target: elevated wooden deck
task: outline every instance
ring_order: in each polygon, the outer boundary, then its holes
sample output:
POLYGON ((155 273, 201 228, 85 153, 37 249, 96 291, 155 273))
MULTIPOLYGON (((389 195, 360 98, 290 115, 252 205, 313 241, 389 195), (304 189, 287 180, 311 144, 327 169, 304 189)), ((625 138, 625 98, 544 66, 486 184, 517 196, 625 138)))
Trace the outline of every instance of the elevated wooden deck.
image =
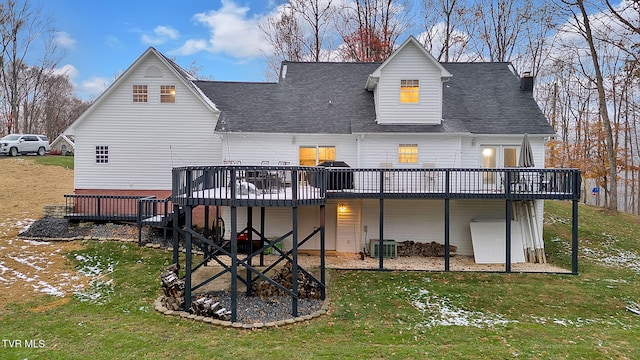
POLYGON ((327 199, 364 198, 387 199, 498 199, 523 200, 548 199, 571 200, 580 199, 580 172, 576 169, 546 169, 524 168, 494 169, 438 169, 434 168, 390 169, 327 168, 319 167, 275 166, 210 166, 177 168, 173 170, 173 200, 176 204, 192 206, 203 205, 236 206, 283 206, 287 207, 324 204, 327 199))

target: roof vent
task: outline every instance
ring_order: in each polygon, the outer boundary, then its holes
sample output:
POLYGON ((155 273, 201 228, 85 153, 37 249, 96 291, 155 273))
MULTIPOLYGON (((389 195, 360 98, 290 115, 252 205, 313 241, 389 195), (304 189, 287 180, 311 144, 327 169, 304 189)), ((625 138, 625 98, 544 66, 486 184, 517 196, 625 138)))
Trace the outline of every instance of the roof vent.
POLYGON ((281 74, 281 78, 284 79, 286 78, 287 70, 287 66, 285 63, 282 67, 281 74))
POLYGON ((520 88, 522 91, 531 92, 533 91, 534 81, 534 79, 530 72, 525 72, 522 77, 521 80, 520 88))

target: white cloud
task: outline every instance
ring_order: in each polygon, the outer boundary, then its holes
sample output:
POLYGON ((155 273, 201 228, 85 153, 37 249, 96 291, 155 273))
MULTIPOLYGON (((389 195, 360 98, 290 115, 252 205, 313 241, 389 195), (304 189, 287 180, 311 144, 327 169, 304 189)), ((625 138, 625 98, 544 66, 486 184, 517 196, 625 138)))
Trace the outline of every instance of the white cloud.
POLYGON ((108 47, 117 49, 121 49, 123 48, 123 44, 122 43, 118 37, 114 35, 107 35, 105 38, 105 43, 108 47))
POLYGON ((100 77, 93 77, 84 81, 78 86, 77 91, 78 93, 87 94, 91 97, 94 97, 102 93, 110 84, 111 80, 106 78, 100 77))
POLYGON ((77 77, 79 73, 76 67, 70 64, 66 64, 54 70, 54 75, 67 75, 71 82, 77 77))
POLYGON ((199 51, 206 51, 214 53, 221 53, 238 58, 250 58, 262 56, 271 53, 271 47, 265 40, 259 25, 266 19, 268 15, 250 15, 250 8, 238 6, 232 0, 222 0, 222 8, 197 14, 193 17, 196 22, 205 26, 209 29, 209 36, 208 40, 200 39, 190 39, 180 48, 171 52, 172 55, 189 55, 199 51))
POLYGON ((171 27, 167 26, 157 26, 153 31, 156 36, 150 36, 146 34, 142 35, 141 39, 145 44, 152 45, 157 45, 164 44, 168 40, 173 40, 179 38, 179 32, 175 29, 171 27))
POLYGON ((71 37, 69 33, 63 32, 56 32, 55 37, 55 43, 64 48, 71 49, 75 48, 76 40, 71 37))

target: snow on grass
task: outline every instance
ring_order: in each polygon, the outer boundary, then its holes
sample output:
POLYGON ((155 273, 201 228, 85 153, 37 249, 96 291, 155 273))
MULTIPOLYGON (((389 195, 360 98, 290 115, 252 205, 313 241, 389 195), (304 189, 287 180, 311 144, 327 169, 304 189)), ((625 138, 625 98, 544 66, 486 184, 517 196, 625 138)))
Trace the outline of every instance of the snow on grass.
MULTIPOLYGON (((606 240, 600 243, 600 248, 592 248, 581 245, 579 247, 579 251, 584 258, 609 267, 623 268, 627 268, 633 271, 640 273, 640 255, 636 252, 621 249, 616 246, 618 240, 613 236, 606 234, 602 234, 606 240)), ((570 245, 566 242, 557 238, 550 240, 559 245, 562 250, 568 254, 571 252, 570 245)))
POLYGON ((630 329, 633 327, 623 323, 618 319, 612 317, 609 320, 605 319, 591 319, 578 317, 574 319, 558 318, 531 316, 531 317, 536 324, 553 324, 565 327, 578 328, 591 325, 616 326, 625 329, 630 329))
POLYGON ((21 257, 17 257, 9 255, 7 257, 15 261, 28 266, 38 271, 42 271, 45 270, 45 269, 33 263, 35 262, 42 259, 34 257, 34 256, 21 257))
POLYGON ((0 223, 0 237, 5 236, 9 234, 9 230, 18 229, 18 233, 26 232, 29 228, 36 220, 31 218, 23 219, 8 218, 1 222, 0 223))
POLYGON ((581 252, 585 258, 606 266, 619 268, 622 267, 627 268, 636 272, 640 273, 640 255, 636 252, 621 249, 616 246, 619 241, 614 236, 604 233, 602 235, 606 240, 602 242, 599 249, 593 248, 581 247, 581 252))
POLYGON ((449 298, 435 294, 428 290, 424 289, 416 289, 402 288, 402 290, 409 293, 411 304, 423 314, 424 319, 415 325, 416 328, 431 328, 439 326, 453 326, 474 327, 483 328, 517 322, 516 320, 511 320, 505 319, 503 315, 498 314, 486 313, 478 311, 467 310, 457 305, 449 298))
POLYGON ((75 258, 80 264, 77 268, 78 273, 84 276, 90 277, 89 286, 85 290, 73 292, 75 297, 84 302, 90 302, 96 304, 102 304, 107 303, 114 292, 114 284, 112 279, 102 279, 107 275, 113 272, 117 262, 114 262, 111 258, 103 259, 97 256, 85 255, 76 254, 75 258))
MULTIPOLYGON (((65 296, 65 293, 57 286, 53 285, 48 282, 39 279, 39 275, 30 276, 24 273, 6 266, 1 261, 0 264, 0 281, 4 282, 8 287, 14 284, 18 281, 23 281, 30 284, 34 291, 60 297, 65 296)), ((21 263, 24 263, 30 265, 27 260, 21 259, 17 260, 10 256, 9 257, 21 263)), ((45 270, 36 266, 31 266, 38 270, 45 270)))

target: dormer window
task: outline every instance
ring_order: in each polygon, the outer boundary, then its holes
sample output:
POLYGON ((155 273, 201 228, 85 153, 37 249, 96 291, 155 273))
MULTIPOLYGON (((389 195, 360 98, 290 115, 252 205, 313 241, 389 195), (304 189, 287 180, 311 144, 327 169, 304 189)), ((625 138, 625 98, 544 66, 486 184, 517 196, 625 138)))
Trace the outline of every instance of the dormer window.
POLYGON ((419 80, 401 80, 400 89, 400 103, 419 103, 419 80))
POLYGON ((175 103, 176 90, 174 85, 162 85, 160 88, 160 99, 161 103, 175 103))

